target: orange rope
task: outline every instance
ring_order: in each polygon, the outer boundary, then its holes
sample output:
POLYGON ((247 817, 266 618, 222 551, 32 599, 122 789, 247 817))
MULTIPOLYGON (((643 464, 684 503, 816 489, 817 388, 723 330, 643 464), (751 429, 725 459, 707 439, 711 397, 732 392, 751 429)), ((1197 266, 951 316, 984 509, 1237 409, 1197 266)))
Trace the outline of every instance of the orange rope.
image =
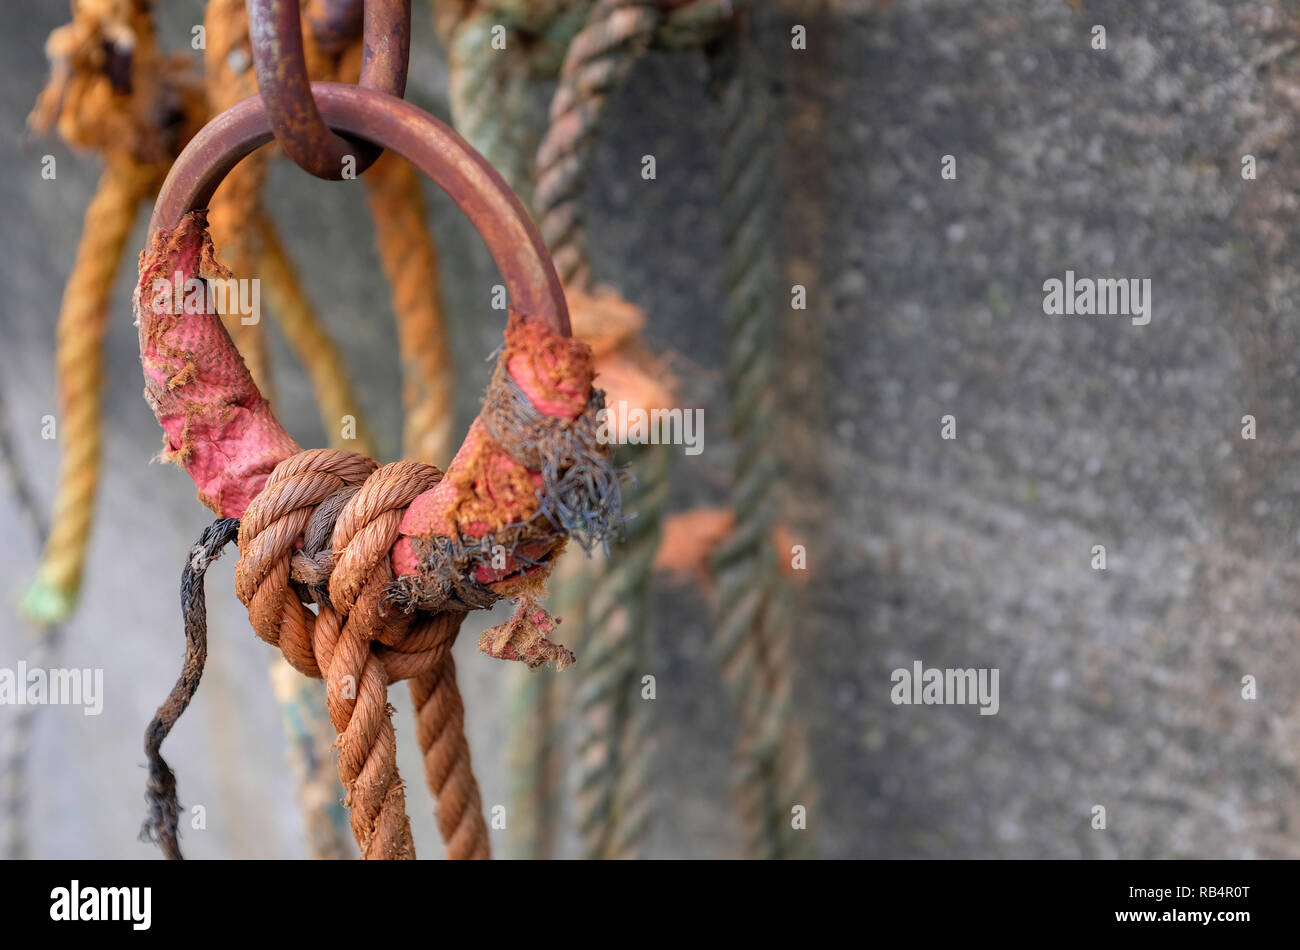
POLYGON ((103 366, 103 345, 110 291, 140 204, 157 184, 157 169, 115 159, 106 165, 94 197, 87 208, 74 266, 66 284, 58 320, 55 361, 59 392, 61 452, 51 527, 36 578, 22 600, 24 611, 34 619, 50 624, 68 616, 77 599, 92 522, 100 467, 103 366))
POLYGON ((52 70, 28 121, 34 133, 56 132, 68 145, 102 154, 106 165, 96 193, 86 211, 75 263, 66 284, 58 320, 56 358, 63 445, 50 532, 37 576, 23 598, 23 611, 42 623, 55 623, 70 614, 78 595, 93 513, 101 450, 102 343, 112 283, 139 206, 158 184, 169 162, 196 127, 203 110, 196 82, 190 77, 185 59, 163 57, 158 49, 147 1, 79 0, 73 6, 73 21, 52 32, 45 46, 52 70), (164 114, 176 117, 165 124, 158 119, 164 114))
POLYGON ((358 399, 351 385, 346 366, 338 349, 322 325, 270 218, 259 209, 253 223, 260 252, 259 262, 268 300, 274 313, 277 325, 311 378, 324 430, 333 447, 350 449, 366 455, 374 455, 358 399), (344 437, 343 418, 351 415, 356 433, 349 439, 344 437))
MULTIPOLYGON (((236 275, 252 275, 260 255, 261 230, 247 226, 257 215, 273 152, 262 148, 248 156, 235 167, 217 190, 209 205, 209 224, 216 243, 222 250, 223 263, 236 275)), ((209 0, 205 15, 206 46, 204 59, 206 88, 211 112, 216 114, 257 93, 256 75, 253 68, 244 0, 209 0)), ((248 366, 259 389, 268 398, 272 397, 271 365, 266 336, 261 322, 245 324, 237 313, 222 317, 227 329, 248 366)))
POLYGON ((405 412, 403 455, 420 461, 445 464, 449 459, 454 418, 454 371, 447 332, 440 305, 441 293, 436 249, 426 221, 426 208, 419 178, 409 161, 387 152, 363 176, 379 254, 391 289, 392 308, 396 317, 403 372, 403 397, 405 412))

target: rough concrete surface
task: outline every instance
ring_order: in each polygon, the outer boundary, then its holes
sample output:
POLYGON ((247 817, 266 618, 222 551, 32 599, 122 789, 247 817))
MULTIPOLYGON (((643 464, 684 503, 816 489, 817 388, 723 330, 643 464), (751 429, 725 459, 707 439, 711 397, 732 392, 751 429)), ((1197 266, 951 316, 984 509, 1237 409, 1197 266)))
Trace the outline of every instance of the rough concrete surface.
MULTIPOLYGON (((809 576, 799 588, 798 696, 821 789, 809 823, 824 857, 1300 857, 1296 763, 1300 748, 1300 437, 1296 436, 1297 203, 1300 10, 1295 3, 1131 0, 921 0, 887 3, 766 4, 760 21, 781 152, 773 189, 780 215, 784 414, 779 439, 791 474, 786 519, 808 548, 809 576), (1124 316, 1045 316, 1042 284, 1070 269, 1080 276, 1151 279, 1151 323, 1136 327, 1124 316), (999 669, 1000 711, 891 703, 891 671, 919 660, 929 667, 999 669), (793 282, 810 288, 807 312, 784 306, 793 282), (790 25, 809 25, 808 51, 790 50, 790 25), (1256 156, 1258 178, 1242 179, 1243 155, 1256 156), (1256 417, 1257 439, 1241 438, 1245 414, 1256 417), (956 159, 956 180, 940 177, 944 155, 956 159), (1245 675, 1257 678, 1257 699, 1242 699, 1245 675), (1106 571, 1092 569, 1096 544, 1106 546, 1106 571), (1093 49, 1093 26, 1106 27, 1106 50, 1093 49), (1095 805, 1106 807, 1106 830, 1091 827, 1095 805), (953 415, 957 438, 942 438, 943 416, 953 415)), ((64 665, 105 669, 104 714, 51 706, 38 719, 29 835, 37 857, 155 857, 135 836, 143 811, 142 729, 179 669, 181 642, 175 584, 184 554, 208 519, 182 471, 152 463, 160 432, 144 401, 130 304, 134 251, 117 285, 109 336, 104 478, 83 601, 62 645, 64 665)), ((653 53, 612 104, 588 192, 595 272, 651 314, 650 342, 671 357, 692 404, 706 407, 706 451, 675 461, 674 507, 722 503, 729 481, 716 168, 717 117, 700 54, 653 53), (641 155, 656 155, 658 180, 640 180, 641 155)), ((54 410, 53 322, 97 166, 55 144, 18 149, 23 120, 44 78, 43 37, 67 17, 64 3, 28 2, 1 37, 0 383, 22 463, 48 506, 60 445, 40 438, 40 417, 54 410), (40 154, 58 155, 58 180, 40 180, 40 154)), ((183 839, 192 857, 302 857, 304 845, 265 669, 270 659, 233 594, 230 556, 210 572, 211 656, 200 694, 166 745, 186 804, 205 804, 209 827, 183 839)), ((693 587, 663 586, 649 667, 657 676, 654 857, 738 855, 741 833, 728 788, 735 727, 710 654, 707 600, 693 587)), ((319 182, 281 162, 268 201, 350 366, 385 460, 396 455, 400 429, 395 334, 359 188, 319 182)), ((484 302, 496 276, 484 248, 452 205, 429 187, 457 356, 459 423, 471 419, 501 327, 484 302)), ((477 632, 502 613, 472 619, 456 648, 476 769, 487 804, 505 801, 506 669, 473 651, 477 632)), ((400 759, 421 854, 439 854, 404 690, 394 690, 400 759)), ((409 98, 446 118, 446 73, 425 6, 418 2, 409 98)), ((325 444, 306 379, 277 338, 278 413, 303 445, 325 444)), ((0 492, 0 575, 12 603, 37 554, 10 491, 0 492)), ((162 4, 166 36, 178 47, 201 16, 197 1, 162 4)), ((0 667, 22 658, 28 633, 10 610, 0 624, 0 667)))

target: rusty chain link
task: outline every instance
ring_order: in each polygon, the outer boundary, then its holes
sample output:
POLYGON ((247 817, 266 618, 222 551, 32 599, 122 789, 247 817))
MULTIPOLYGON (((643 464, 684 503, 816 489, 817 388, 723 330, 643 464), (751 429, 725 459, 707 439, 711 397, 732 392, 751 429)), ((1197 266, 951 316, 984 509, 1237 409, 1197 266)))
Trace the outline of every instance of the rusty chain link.
MULTIPOLYGON (((383 151, 369 143, 337 135, 325 124, 312 93, 304 50, 299 0, 247 0, 251 47, 259 88, 277 143, 291 160, 316 177, 334 181, 357 176, 372 164, 383 151)), ((398 98, 405 94, 410 42, 410 0, 365 0, 362 18, 364 39, 360 86, 398 98)), ((331 19, 341 24, 355 23, 359 0, 334 4, 331 19)))

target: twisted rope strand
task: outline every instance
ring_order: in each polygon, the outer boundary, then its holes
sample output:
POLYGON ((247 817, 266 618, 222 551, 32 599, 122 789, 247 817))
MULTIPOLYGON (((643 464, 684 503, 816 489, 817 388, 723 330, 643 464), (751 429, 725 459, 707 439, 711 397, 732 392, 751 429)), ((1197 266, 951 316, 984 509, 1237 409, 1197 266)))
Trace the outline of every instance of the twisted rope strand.
POLYGON ((390 286, 393 313, 396 317, 402 362, 404 411, 403 456, 431 464, 446 463, 451 456, 455 374, 448 333, 442 310, 437 251, 427 221, 426 205, 417 173, 405 159, 388 151, 362 177, 367 189, 367 204, 374 224, 376 245, 390 286))
POLYGON ((574 38, 565 56, 560 81, 550 107, 549 126, 537 154, 534 205, 540 227, 563 283, 585 288, 590 282, 590 269, 583 231, 582 183, 586 170, 588 145, 599 123, 609 96, 620 86, 649 45, 662 15, 652 0, 597 0, 583 27, 574 38))
POLYGON ((589 599, 589 636, 584 649, 584 674, 578 692, 579 721, 577 741, 578 784, 577 821, 585 858, 635 857, 647 826, 649 794, 644 781, 649 770, 650 743, 645 705, 639 698, 639 676, 649 636, 651 565, 659 544, 661 522, 668 495, 668 449, 664 446, 638 446, 628 453, 628 461, 643 479, 627 493, 637 516, 627 522, 624 538, 603 566, 589 599))
POLYGON ((356 435, 345 447, 364 455, 374 455, 359 401, 351 385, 346 365, 335 343, 325 330, 270 217, 260 208, 254 212, 253 227, 258 232, 256 243, 260 251, 260 272, 266 283, 267 297, 286 340, 307 371, 318 403, 322 426, 333 447, 345 448, 342 432, 342 418, 350 414, 355 420, 356 435))
POLYGON ((150 811, 141 829, 141 839, 157 842, 168 859, 179 860, 182 856, 179 846, 179 808, 175 775, 160 754, 161 745, 193 698, 201 679, 207 656, 207 622, 204 580, 208 567, 235 537, 239 528, 238 518, 217 518, 202 534, 191 550, 182 573, 181 600, 186 642, 186 653, 180 677, 146 729, 145 750, 149 763, 149 777, 146 795, 150 811))
POLYGON ((722 93, 723 142, 720 170, 726 288, 725 320, 728 336, 727 386, 736 454, 732 503, 736 527, 717 551, 713 563, 716 580, 714 648, 727 692, 743 723, 738 747, 740 808, 751 856, 775 858, 795 855, 804 839, 792 839, 788 812, 793 803, 807 803, 806 760, 788 761, 792 745, 801 744, 801 737, 793 734, 789 672, 790 626, 773 608, 782 599, 781 580, 770 539, 777 495, 777 462, 769 437, 773 427, 776 374, 774 293, 768 283, 774 267, 766 193, 772 166, 765 105, 757 96, 752 48, 744 44, 738 51, 739 63, 722 93))
MULTIPOLYGON (((449 653, 442 661, 425 673, 411 680, 410 690, 416 711, 417 739, 422 750, 427 781, 437 803, 436 819, 447 848, 447 858, 455 860, 490 858, 489 839, 478 786, 472 771, 468 743, 464 729, 464 707, 456 681, 454 662, 449 653)), ((464 618, 463 614, 445 614, 447 626, 458 630, 464 618)))
MULTIPOLYGON (((416 171, 401 157, 386 152, 366 174, 368 204, 375 229, 377 247, 390 284, 403 362, 405 420, 403 437, 404 455, 431 463, 449 458, 454 408, 454 368, 441 307, 436 248, 427 225, 423 194, 416 171)), ((489 859, 489 840, 464 728, 464 708, 449 651, 446 657, 409 681, 426 780, 436 803, 436 818, 450 859, 489 859)), ((463 623, 464 614, 445 614, 450 641, 463 623)))
POLYGON ((55 362, 59 386, 61 453, 50 529, 36 579, 23 598, 23 611, 40 623, 51 623, 68 617, 77 599, 92 523, 101 456, 101 401, 103 378, 103 342, 111 290, 137 211, 157 182, 157 169, 122 160, 109 160, 86 212, 76 257, 65 289, 58 319, 55 362))

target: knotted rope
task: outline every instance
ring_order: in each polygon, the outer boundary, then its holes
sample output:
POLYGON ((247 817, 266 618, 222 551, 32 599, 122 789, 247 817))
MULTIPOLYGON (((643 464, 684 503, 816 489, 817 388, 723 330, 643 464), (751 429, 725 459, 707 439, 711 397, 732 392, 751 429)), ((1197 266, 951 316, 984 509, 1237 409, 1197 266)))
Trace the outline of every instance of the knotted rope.
POLYGON ((617 516, 619 490, 604 447, 595 440, 594 415, 603 402, 591 385, 590 351, 581 343, 512 311, 503 351, 485 405, 444 477, 431 465, 407 461, 379 467, 367 457, 335 450, 302 451, 275 420, 214 314, 177 314, 170 299, 150 297, 158 274, 221 277, 202 212, 191 212, 174 230, 160 229, 142 256, 136 303, 147 396, 167 436, 164 457, 182 464, 198 485, 200 499, 223 517, 240 517, 236 588, 258 636, 277 646, 295 670, 325 679, 330 716, 338 733, 338 769, 363 857, 413 858, 387 693, 389 683, 415 677, 418 732, 429 784, 438 801, 438 822, 452 857, 487 857, 487 833, 470 764, 450 649, 466 613, 509 595, 519 602, 513 618, 482 636, 479 649, 501 658, 566 665, 573 656, 547 638, 555 623, 537 604, 541 581, 567 535, 594 544, 617 516))
MULTIPOLYGON (((298 672, 325 679, 330 716, 338 736, 338 771, 345 789, 353 831, 364 858, 414 858, 403 788, 396 764, 396 740, 387 699, 387 684, 430 667, 449 650, 463 614, 425 618, 419 626, 397 622, 399 612, 384 608, 385 590, 394 579, 386 557, 397 537, 403 509, 442 477, 434 467, 406 461, 380 468, 363 456, 331 449, 298 453, 279 465, 241 518, 235 588, 258 636, 277 647, 298 672), (313 540, 329 544, 326 567, 332 567, 318 613, 313 615, 290 585, 295 548, 301 536, 305 540, 299 557, 311 563, 313 540), (385 638, 397 649, 382 652, 370 645, 385 638), (310 523, 319 510, 325 517, 310 523)), ((473 847, 453 857, 486 857, 488 836, 480 813, 468 819, 478 823, 465 835, 473 847)), ((319 582, 316 563, 300 564, 298 579, 319 582)))

